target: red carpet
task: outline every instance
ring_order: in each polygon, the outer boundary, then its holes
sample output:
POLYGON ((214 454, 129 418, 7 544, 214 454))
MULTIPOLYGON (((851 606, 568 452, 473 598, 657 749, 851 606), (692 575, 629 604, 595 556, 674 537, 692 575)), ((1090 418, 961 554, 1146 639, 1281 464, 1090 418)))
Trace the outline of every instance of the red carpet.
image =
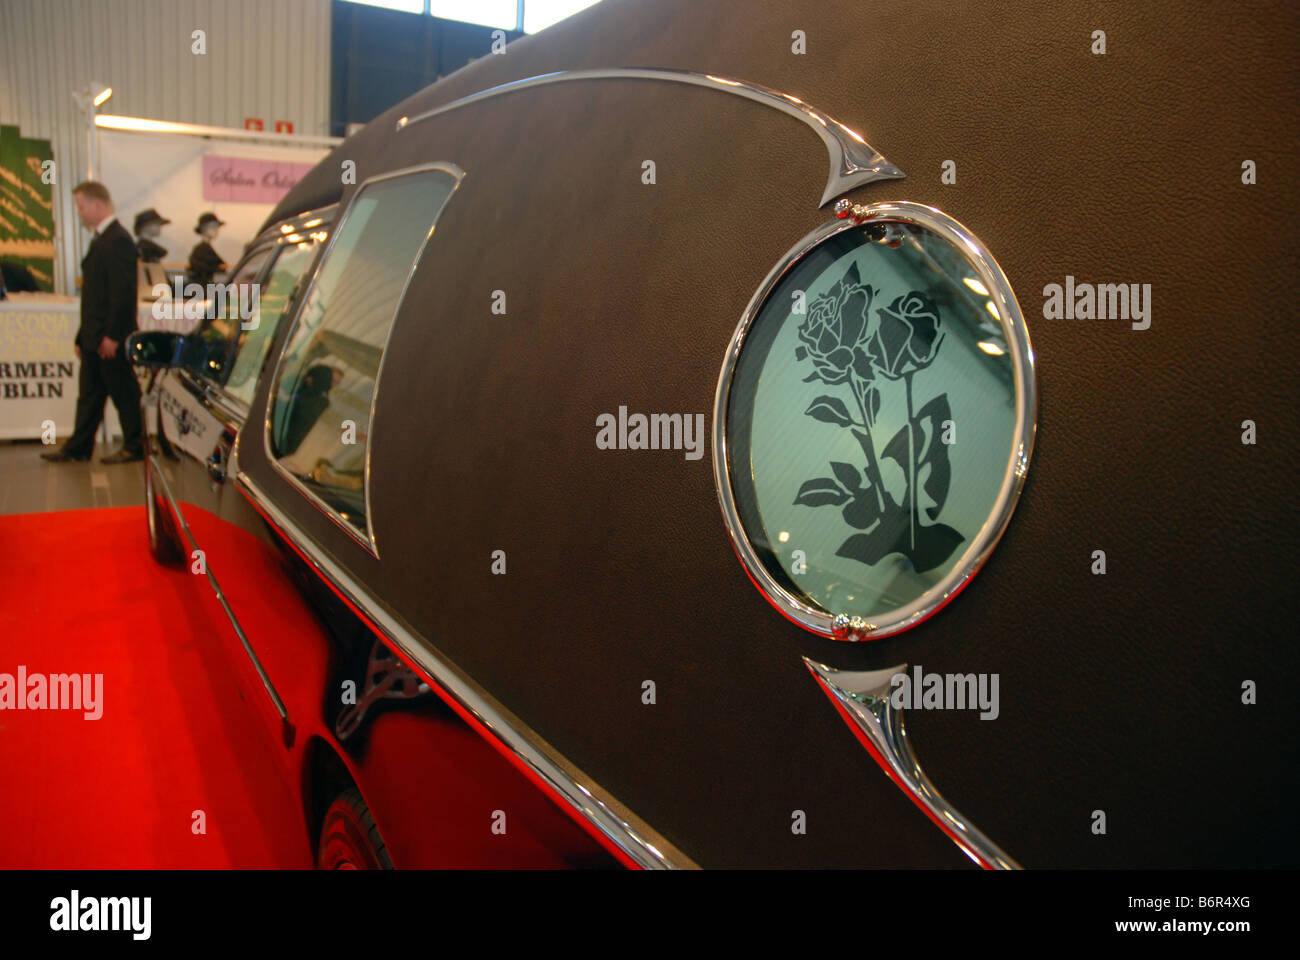
POLYGON ((205 578, 157 566, 149 555, 143 507, 0 516, 0 688, 24 666, 27 674, 103 674, 102 717, 88 720, 80 709, 0 709, 0 867, 75 868, 311 867, 312 853, 294 789, 283 781, 264 728, 241 700, 232 668, 212 635, 215 606, 205 578), (207 833, 194 832, 195 810, 204 812, 207 833))

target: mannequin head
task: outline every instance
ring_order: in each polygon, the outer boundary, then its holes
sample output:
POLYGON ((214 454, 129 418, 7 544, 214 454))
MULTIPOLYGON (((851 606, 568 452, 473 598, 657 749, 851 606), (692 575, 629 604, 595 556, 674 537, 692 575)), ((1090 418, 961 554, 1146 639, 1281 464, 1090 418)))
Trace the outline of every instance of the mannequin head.
POLYGON ((138 238, 152 240, 160 235, 162 226, 172 222, 163 217, 153 208, 149 208, 136 215, 134 223, 134 232, 138 238))
POLYGON ((206 212, 201 215, 195 228, 195 232, 209 242, 216 238, 219 232, 219 228, 225 224, 213 212, 206 212))

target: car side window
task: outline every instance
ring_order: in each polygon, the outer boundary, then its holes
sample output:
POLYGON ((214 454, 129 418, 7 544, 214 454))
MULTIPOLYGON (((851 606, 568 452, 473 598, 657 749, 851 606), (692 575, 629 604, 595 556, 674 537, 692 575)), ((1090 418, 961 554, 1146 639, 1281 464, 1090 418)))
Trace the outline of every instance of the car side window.
POLYGON ((293 295, 318 251, 319 243, 315 238, 284 246, 261 287, 256 317, 247 330, 240 328, 235 356, 226 385, 227 393, 245 403, 250 403, 266 356, 283 316, 293 299, 293 295))
MULTIPOLYGON (((186 353, 187 364, 204 376, 219 383, 224 381, 236 343, 241 323, 240 303, 231 301, 220 304, 209 303, 208 310, 215 310, 215 315, 204 317, 189 337, 186 353)), ((237 289, 240 284, 254 284, 275 248, 268 246, 251 254, 242 264, 229 282, 237 289)))
POLYGON ((337 517, 364 544, 377 553, 369 528, 365 491, 371 411, 383 353, 408 281, 430 238, 441 210, 458 184, 461 171, 448 165, 437 165, 369 180, 355 193, 298 311, 273 384, 269 444, 274 463, 327 512, 337 517))

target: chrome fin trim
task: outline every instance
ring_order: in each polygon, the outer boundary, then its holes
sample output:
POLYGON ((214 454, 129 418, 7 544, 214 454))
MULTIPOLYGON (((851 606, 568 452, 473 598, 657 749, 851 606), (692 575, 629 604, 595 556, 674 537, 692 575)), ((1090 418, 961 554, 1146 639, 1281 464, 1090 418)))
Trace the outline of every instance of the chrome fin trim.
POLYGON ((905 174, 866 141, 862 135, 829 115, 812 107, 799 98, 756 83, 689 71, 663 68, 601 68, 597 69, 552 72, 494 86, 411 117, 401 117, 396 124, 396 130, 404 130, 417 123, 483 100, 525 89, 564 82, 625 79, 665 81, 699 86, 738 96, 778 110, 803 122, 816 133, 826 146, 829 156, 829 173, 825 189, 818 206, 824 206, 839 195, 876 180, 904 178, 905 174))
POLYGON ((845 720, 856 726, 863 736, 869 751, 886 772, 974 862, 987 869, 1021 869, 1020 865, 974 826, 943 797, 926 775, 913 753, 905 731, 903 710, 894 708, 890 697, 893 677, 908 670, 906 664, 880 671, 866 672, 841 671, 804 657, 803 661, 845 720))
POLYGON ((598 786, 589 776, 563 758, 558 751, 500 704, 468 676, 381 605, 272 501, 250 476, 240 470, 236 484, 264 516, 287 538, 334 588, 381 632, 383 638, 421 667, 434 682, 568 804, 638 866, 648 869, 697 869, 694 862, 598 786))

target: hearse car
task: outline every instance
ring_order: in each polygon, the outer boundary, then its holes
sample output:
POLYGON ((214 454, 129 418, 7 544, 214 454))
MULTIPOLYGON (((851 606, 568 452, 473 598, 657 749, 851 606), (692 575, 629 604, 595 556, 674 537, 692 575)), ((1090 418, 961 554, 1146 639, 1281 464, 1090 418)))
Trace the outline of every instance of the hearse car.
POLYGON ((216 315, 189 334, 139 333, 129 347, 147 386, 147 534, 156 557, 197 571, 220 642, 241 665, 245 707, 264 717, 320 866, 986 867, 1294 865, 1294 751, 1282 747, 1297 664, 1284 639, 1296 605, 1279 552, 1294 551, 1295 500, 1281 486, 1295 405, 1272 371, 1295 367, 1281 251, 1295 200, 1269 184, 1284 161, 1263 105, 1294 111, 1283 10, 1185 9, 1166 1, 1106 11, 1006 4, 716 4, 610 0, 417 92, 341 144, 281 202, 234 272, 262 292, 255 322, 216 315), (1145 284, 1145 325, 1043 309, 1069 277, 1083 284, 1145 284))

